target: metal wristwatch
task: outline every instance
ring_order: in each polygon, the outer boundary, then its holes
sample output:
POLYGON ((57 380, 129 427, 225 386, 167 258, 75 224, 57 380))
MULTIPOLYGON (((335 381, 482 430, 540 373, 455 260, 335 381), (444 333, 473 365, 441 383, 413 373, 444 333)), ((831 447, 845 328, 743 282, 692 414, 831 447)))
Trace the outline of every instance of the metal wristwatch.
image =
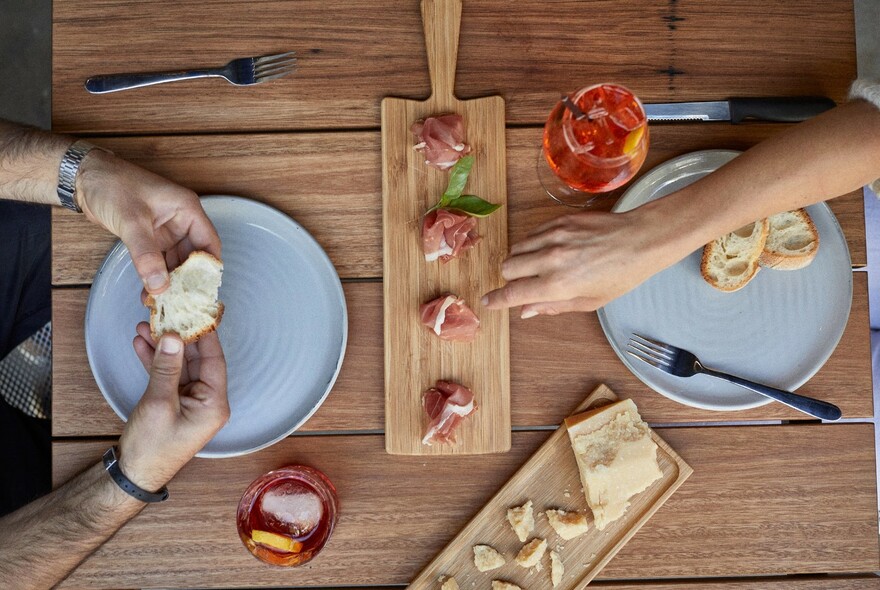
POLYGON ((76 191, 76 178, 81 164, 86 155, 93 149, 99 149, 103 151, 108 151, 83 140, 77 140, 68 148, 61 161, 59 169, 57 191, 61 205, 70 210, 80 213, 82 212, 75 199, 76 191))
POLYGON ((144 490, 135 484, 124 474, 119 466, 116 454, 116 447, 110 447, 103 456, 103 464, 106 470, 116 484, 124 491, 133 497, 143 502, 150 503, 162 502, 168 499, 169 495, 168 488, 164 486, 155 493, 144 490))

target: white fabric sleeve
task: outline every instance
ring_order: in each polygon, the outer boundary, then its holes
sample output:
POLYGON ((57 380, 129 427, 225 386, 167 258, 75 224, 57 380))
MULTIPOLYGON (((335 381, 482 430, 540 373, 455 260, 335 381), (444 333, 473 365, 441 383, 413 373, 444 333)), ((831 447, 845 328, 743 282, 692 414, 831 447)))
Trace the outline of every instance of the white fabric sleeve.
POLYGON ((854 82, 850 89, 848 97, 850 100, 857 99, 862 99, 871 103, 880 110, 880 82, 866 79, 859 79, 854 82))

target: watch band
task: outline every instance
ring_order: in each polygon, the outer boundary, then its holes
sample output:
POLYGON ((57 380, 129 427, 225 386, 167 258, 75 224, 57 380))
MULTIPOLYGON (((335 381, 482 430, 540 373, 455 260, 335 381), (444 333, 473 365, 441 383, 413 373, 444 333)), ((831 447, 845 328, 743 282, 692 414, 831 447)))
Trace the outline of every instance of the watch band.
POLYGON ((75 199, 76 191, 76 178, 81 164, 86 155, 93 149, 104 149, 83 140, 76 140, 67 150, 62 158, 59 168, 57 192, 61 205, 70 210, 80 213, 82 212, 75 199))
POLYGON ((150 503, 162 502, 168 499, 169 495, 167 487, 163 486, 161 489, 154 493, 144 490, 135 484, 124 474, 119 466, 116 454, 116 447, 110 447, 103 456, 103 462, 105 469, 117 485, 124 491, 133 497, 143 502, 150 503))

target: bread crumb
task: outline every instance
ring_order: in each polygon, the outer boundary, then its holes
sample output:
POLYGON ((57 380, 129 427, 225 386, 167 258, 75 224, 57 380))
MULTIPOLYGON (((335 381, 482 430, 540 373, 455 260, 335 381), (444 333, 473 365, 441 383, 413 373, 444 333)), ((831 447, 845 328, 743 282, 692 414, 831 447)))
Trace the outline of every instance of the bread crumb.
POLYGON ((441 590, 460 590, 457 582, 454 577, 441 577, 438 581, 442 583, 441 590))
POLYGON ((538 565, 547 548, 547 542, 543 539, 536 538, 525 545, 520 551, 516 557, 516 563, 523 568, 530 568, 538 565))
POLYGON ((570 493, 566 491, 564 494, 565 499, 566 498, 570 498, 571 496, 571 494, 570 493))
POLYGON ((558 553, 552 550, 550 554, 551 564, 551 581, 554 588, 561 582, 564 572, 564 567, 558 553))
POLYGON ((507 562, 502 555, 496 550, 490 546, 486 545, 473 545, 474 563, 479 572, 484 572, 499 568, 507 562))
POLYGON ((577 537, 585 533, 589 530, 589 522, 585 512, 568 512, 558 509, 549 509, 545 513, 551 526, 557 534, 565 540, 569 540, 577 537))
POLYGON ((493 580, 492 583, 492 590, 523 590, 519 586, 505 581, 493 580))
POLYGON ((507 514, 507 518, 518 538, 521 542, 525 542, 535 527, 532 505, 532 501, 529 500, 521 506, 508 509, 507 514))

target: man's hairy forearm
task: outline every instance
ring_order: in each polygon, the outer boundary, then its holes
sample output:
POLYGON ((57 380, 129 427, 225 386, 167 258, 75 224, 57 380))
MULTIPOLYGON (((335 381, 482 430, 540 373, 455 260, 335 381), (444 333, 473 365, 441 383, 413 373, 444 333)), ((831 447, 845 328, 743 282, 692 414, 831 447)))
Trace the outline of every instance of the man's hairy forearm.
POLYGON ((7 122, 0 118, 0 199, 14 200, 53 205, 59 204, 56 192, 58 177, 58 167, 65 152, 73 140, 69 137, 55 135, 32 128, 7 122))
POLYGON ((96 464, 53 492, 15 512, 0 518, 0 588, 44 589, 53 587, 62 580, 79 564, 143 508, 144 504, 132 498, 120 489, 105 472, 101 464, 96 464))

